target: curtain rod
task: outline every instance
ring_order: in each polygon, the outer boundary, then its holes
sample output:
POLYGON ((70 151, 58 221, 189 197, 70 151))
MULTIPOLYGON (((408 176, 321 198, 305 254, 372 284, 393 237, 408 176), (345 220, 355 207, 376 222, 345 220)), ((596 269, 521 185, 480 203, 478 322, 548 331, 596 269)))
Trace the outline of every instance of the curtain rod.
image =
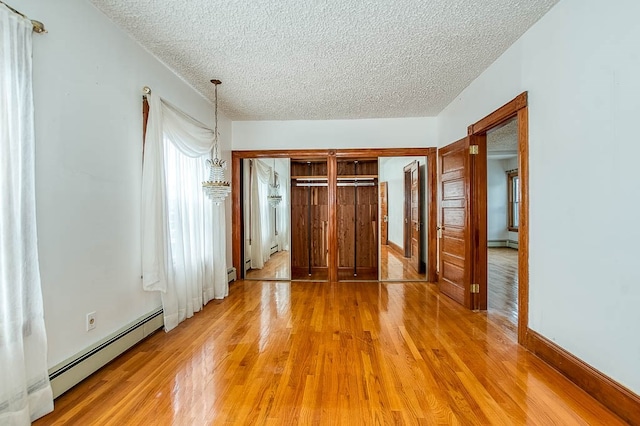
POLYGON ((35 20, 29 18, 24 14, 15 9, 4 2, 0 0, 0 4, 1 4, 5 5, 8 9, 26 19, 30 20, 33 26, 33 31, 37 33, 46 33, 48 32, 42 22, 35 20))

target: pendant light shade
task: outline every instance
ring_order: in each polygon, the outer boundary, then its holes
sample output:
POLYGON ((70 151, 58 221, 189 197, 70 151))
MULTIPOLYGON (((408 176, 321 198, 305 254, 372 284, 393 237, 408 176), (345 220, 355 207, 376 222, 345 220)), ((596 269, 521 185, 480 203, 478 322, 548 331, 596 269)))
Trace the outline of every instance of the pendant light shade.
POLYGON ((269 184, 269 191, 267 199, 269 204, 272 208, 276 208, 282 200, 282 195, 280 195, 280 186, 277 181, 276 177, 275 166, 275 158, 273 161, 273 184, 269 184))
POLYGON ((225 180, 224 171, 226 168, 226 161, 222 160, 218 157, 218 86, 222 82, 219 80, 210 80, 215 86, 215 117, 214 140, 211 159, 207 160, 207 164, 209 168, 209 180, 202 183, 203 189, 208 198, 217 205, 224 201, 231 191, 230 183, 225 180))

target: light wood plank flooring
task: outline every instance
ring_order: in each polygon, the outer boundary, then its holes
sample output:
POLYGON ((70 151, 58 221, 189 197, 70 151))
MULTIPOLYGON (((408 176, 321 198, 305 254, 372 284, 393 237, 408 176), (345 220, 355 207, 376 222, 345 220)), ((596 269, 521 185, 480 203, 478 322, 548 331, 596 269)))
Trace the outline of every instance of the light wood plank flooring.
POLYGON ((246 279, 253 280, 275 279, 282 280, 289 280, 291 275, 290 270, 290 256, 288 251, 280 251, 273 254, 270 258, 264 265, 263 269, 249 269, 246 275, 246 279))
POLYGON ((516 328, 518 319, 518 250, 510 248, 488 248, 488 307, 490 311, 503 315, 510 324, 505 324, 510 328, 516 328))
POLYGON ((289 283, 242 281, 232 284, 228 299, 213 302, 170 333, 158 332, 56 400, 55 411, 34 425, 66 424, 83 425, 262 425, 317 424, 366 425, 370 424, 559 425, 620 425, 619 419, 550 367, 515 343, 513 333, 506 332, 492 313, 471 313, 439 293, 432 283, 289 283))
POLYGON ((380 280, 397 280, 418 281, 426 279, 426 274, 419 274, 409 263, 409 259, 402 256, 392 249, 387 245, 380 245, 380 256, 379 260, 380 268, 380 280))

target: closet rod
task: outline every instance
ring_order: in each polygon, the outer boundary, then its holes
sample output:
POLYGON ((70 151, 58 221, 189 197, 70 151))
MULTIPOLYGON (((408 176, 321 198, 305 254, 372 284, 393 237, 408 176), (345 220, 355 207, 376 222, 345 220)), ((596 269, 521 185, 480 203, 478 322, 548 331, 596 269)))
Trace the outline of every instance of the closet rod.
MULTIPOLYGON (((338 182, 337 185, 339 187, 356 187, 354 186, 362 187, 366 186, 370 187, 372 186, 376 186, 376 184, 372 182, 338 182)), ((329 185, 326 183, 297 183, 296 186, 299 187, 326 187, 329 185)))

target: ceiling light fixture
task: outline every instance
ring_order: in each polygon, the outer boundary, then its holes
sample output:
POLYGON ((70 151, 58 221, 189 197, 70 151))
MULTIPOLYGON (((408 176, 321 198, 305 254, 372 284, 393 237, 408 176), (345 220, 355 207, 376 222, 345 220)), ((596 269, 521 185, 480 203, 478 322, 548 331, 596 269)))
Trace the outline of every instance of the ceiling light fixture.
POLYGON ((210 81, 215 85, 215 116, 214 141, 211 159, 206 160, 209 167, 209 180, 202 183, 203 190, 208 197, 212 201, 217 205, 224 201, 226 197, 230 194, 231 190, 229 182, 225 180, 224 171, 227 162, 218 158, 218 86, 222 81, 214 79, 210 81))
POLYGON ((280 195, 279 190, 280 186, 277 181, 277 175, 275 169, 275 157, 273 160, 273 184, 269 184, 269 193, 267 198, 270 206, 275 208, 279 205, 282 200, 282 195, 280 195))

